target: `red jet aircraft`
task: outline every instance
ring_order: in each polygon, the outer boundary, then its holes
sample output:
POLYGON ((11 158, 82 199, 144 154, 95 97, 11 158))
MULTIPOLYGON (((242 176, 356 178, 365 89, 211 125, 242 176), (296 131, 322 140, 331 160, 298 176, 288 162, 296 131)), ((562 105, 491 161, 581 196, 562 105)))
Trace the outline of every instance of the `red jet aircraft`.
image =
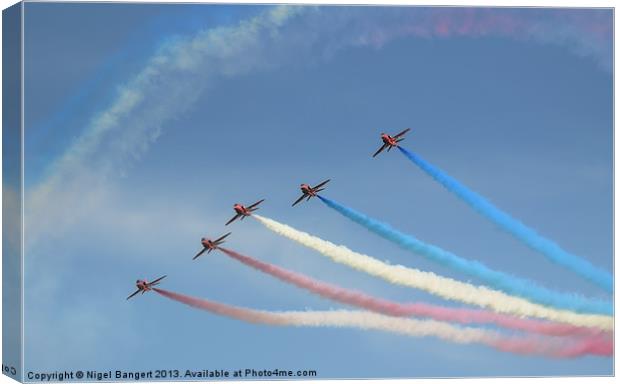
POLYGON ((166 277, 166 275, 164 275, 151 282, 149 282, 146 280, 137 280, 136 283, 137 290, 129 296, 128 296, 126 300, 128 300, 137 294, 141 292, 143 294, 147 291, 151 290, 153 286, 158 285, 160 281, 166 277))
POLYGON ((292 205, 293 206, 294 206, 300 202, 305 198, 307 197, 307 201, 312 197, 318 196, 317 195, 317 193, 325 189, 326 188, 320 188, 322 187, 330 181, 330 179, 328 179, 313 187, 311 187, 307 184, 301 184, 300 188, 302 192, 302 196, 295 201, 292 205))
POLYGON ((206 251, 209 253, 213 250, 217 249, 219 245, 225 242, 224 239, 232 233, 230 232, 226 234, 215 240, 213 240, 207 239, 203 237, 201 240, 201 245, 202 243, 203 248, 200 252, 193 257, 193 261, 194 260, 200 256, 206 251))
POLYGON ((238 218, 239 218, 240 216, 242 221, 246 216, 250 216, 252 212, 253 212, 258 209, 258 205, 264 201, 264 199, 262 199, 257 202, 247 207, 244 206, 238 203, 233 206, 234 209, 236 213, 237 214, 224 225, 226 225, 230 224, 238 218))
POLYGON ((381 138, 384 144, 374 153, 373 157, 375 157, 380 153, 387 148, 389 153, 392 147, 398 146, 398 143, 405 139, 403 136, 411 129, 408 128, 394 136, 391 136, 385 133, 381 133, 381 138))

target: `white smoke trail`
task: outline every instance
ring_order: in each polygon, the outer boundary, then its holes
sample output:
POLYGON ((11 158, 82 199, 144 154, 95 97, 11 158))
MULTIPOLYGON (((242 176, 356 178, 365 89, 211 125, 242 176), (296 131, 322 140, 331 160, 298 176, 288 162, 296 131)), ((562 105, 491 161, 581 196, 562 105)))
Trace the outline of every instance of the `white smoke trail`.
POLYGON ((420 289, 449 300, 457 301, 482 307, 501 313, 507 313, 522 316, 530 316, 580 326, 596 327, 605 330, 613 330, 613 318, 609 316, 588 314, 580 314, 564 310, 555 309, 532 303, 521 298, 510 296, 504 293, 481 286, 477 286, 416 269, 397 265, 390 265, 366 255, 355 252, 343 246, 337 245, 268 218, 254 214, 253 217, 271 231, 288 238, 300 244, 315 250, 336 262, 380 278, 394 284, 420 289))
POLYGON ((25 208, 28 248, 33 248, 41 235, 59 231, 74 224, 81 218, 86 217, 106 199, 110 181, 113 177, 124 173, 133 160, 139 159, 159 136, 165 123, 182 115, 191 107, 214 79, 244 74, 254 70, 264 70, 281 64, 284 60, 281 45, 282 36, 279 30, 298 14, 305 12, 311 13, 312 7, 288 6, 276 6, 234 26, 204 30, 193 36, 175 40, 163 46, 148 61, 143 69, 119 89, 117 97, 109 107, 93 118, 84 131, 60 157, 51 164, 46 178, 27 192, 25 208))
POLYGON ((609 356, 613 353, 612 341, 603 339, 579 340, 533 337, 510 337, 496 331, 477 328, 455 326, 448 323, 432 320, 423 320, 398 318, 364 311, 339 310, 333 311, 297 311, 273 312, 249 309, 193 297, 157 288, 153 288, 156 292, 168 298, 196 308, 248 322, 282 326, 317 327, 349 327, 367 330, 377 330, 417 337, 433 336, 450 342, 462 344, 479 343, 504 351, 523 354, 539 354, 557 357, 574 357, 586 354, 609 356))
POLYGON ((82 133, 50 167, 45 178, 28 191, 25 222, 28 227, 27 245, 31 245, 41 234, 56 233, 88 215, 105 200, 110 180, 142 156, 159 136, 165 126, 191 108, 214 80, 277 68, 289 64, 313 63, 327 59, 346 47, 370 46, 379 47, 392 40, 405 37, 430 38, 498 36, 564 45, 585 55, 590 55, 609 66, 612 48, 613 13, 608 10, 539 10, 535 12, 523 9, 415 7, 320 7, 283 5, 268 8, 256 16, 234 25, 203 30, 193 35, 174 39, 156 52, 138 73, 121 86, 114 101, 88 124, 82 133))

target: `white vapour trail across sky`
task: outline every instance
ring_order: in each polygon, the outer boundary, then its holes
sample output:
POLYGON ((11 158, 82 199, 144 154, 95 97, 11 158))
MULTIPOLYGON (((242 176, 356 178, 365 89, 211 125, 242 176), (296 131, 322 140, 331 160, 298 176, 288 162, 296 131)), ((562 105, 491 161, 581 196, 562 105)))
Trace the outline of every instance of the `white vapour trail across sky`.
POLYGON ((330 311, 303 311, 272 312, 249 309, 193 297, 157 288, 153 288, 158 294, 196 308, 248 322, 282 326, 317 327, 349 327, 367 330, 377 330, 417 337, 433 336, 450 342, 462 344, 480 343, 503 351, 522 354, 538 354, 556 357, 573 357, 589 354, 608 356, 613 352, 612 343, 603 339, 587 340, 572 340, 564 338, 546 338, 527 336, 507 336, 496 331, 478 328, 456 326, 445 322, 430 320, 404 319, 363 311, 338 310, 330 311))
MULTIPOLYGON (((433 38, 503 36, 512 39, 534 40, 559 46, 601 62, 610 62, 608 44, 564 17, 539 17, 528 23, 523 15, 514 14, 524 28, 504 29, 500 9, 452 9, 409 7, 322 7, 277 6, 264 8, 264 12, 230 26, 207 29, 191 35, 182 36, 163 45, 149 57, 145 58, 142 68, 128 75, 123 83, 108 85, 118 90, 112 100, 95 114, 58 158, 51 161, 42 177, 30 178, 35 174, 26 163, 25 227, 26 265, 26 300, 36 315, 28 316, 35 335, 45 336, 50 318, 57 321, 58 313, 47 307, 61 296, 58 287, 66 287, 67 280, 57 275, 46 275, 50 265, 59 265, 57 255, 67 259, 84 258, 84 253, 60 252, 50 257, 49 247, 40 246, 49 238, 60 237, 91 217, 98 217, 112 206, 121 211, 118 196, 112 195, 116 185, 114 181, 140 159, 164 131, 175 134, 186 134, 182 126, 174 126, 175 119, 183 117, 216 81, 290 65, 302 66, 329 59, 343 48, 359 46, 378 48, 392 40, 409 36, 422 39, 433 38)), ((604 35, 609 29, 608 16, 603 15, 603 21, 577 15, 585 25, 594 24, 604 35)), ((72 319, 78 318, 101 319, 88 303, 90 317, 79 309, 64 312, 63 318, 72 319)), ((103 318, 91 337, 84 340, 89 347, 98 345, 102 327, 115 328, 103 318)), ((66 341, 57 338, 48 349, 52 350, 66 341)), ((66 130, 59 130, 57 136, 67 138, 66 130)), ((26 144, 32 131, 26 131, 26 144)), ((31 340, 35 347, 36 337, 31 340)))
POLYGON ((276 7, 252 19, 244 21, 233 27, 222 27, 203 31, 190 38, 178 39, 161 47, 138 74, 121 87, 116 98, 109 107, 93 119, 83 133, 49 169, 47 178, 33 188, 27 195, 26 214, 29 239, 35 241, 40 233, 51 227, 57 230, 88 214, 89 210, 100 204, 110 177, 123 172, 134 160, 138 159, 159 136, 164 124, 183 114, 193 105, 212 79, 217 76, 232 76, 250 71, 270 67, 270 53, 274 62, 278 62, 277 53, 269 47, 282 38, 277 31, 300 11, 302 7, 276 7))
POLYGON ((251 216, 273 232, 314 250, 336 262, 380 278, 394 284, 420 289, 446 299, 487 308, 500 313, 507 313, 522 316, 530 316, 580 326, 596 327, 605 330, 611 330, 613 326, 613 318, 605 315, 581 314, 552 308, 532 303, 524 299, 508 295, 504 293, 481 286, 477 286, 416 269, 397 265, 391 265, 378 260, 367 255, 355 252, 341 245, 337 245, 268 218, 255 214, 251 216))
POLYGON ((531 11, 515 9, 473 8, 276 6, 235 25, 209 29, 165 43, 146 63, 142 70, 120 87, 116 99, 93 119, 71 146, 47 169, 47 176, 30 190, 26 197, 26 224, 28 228, 27 245, 36 240, 40 233, 53 228, 56 232, 85 216, 105 198, 106 184, 112 176, 121 173, 143 154, 161 133, 164 126, 188 111, 213 80, 276 68, 291 63, 302 65, 327 59, 344 47, 359 46, 380 47, 389 41, 402 37, 431 38, 502 36, 513 39, 532 40, 545 44, 563 45, 577 54, 594 57, 603 67, 609 66, 611 17, 608 11, 594 10, 585 13, 572 10, 545 10, 531 11))

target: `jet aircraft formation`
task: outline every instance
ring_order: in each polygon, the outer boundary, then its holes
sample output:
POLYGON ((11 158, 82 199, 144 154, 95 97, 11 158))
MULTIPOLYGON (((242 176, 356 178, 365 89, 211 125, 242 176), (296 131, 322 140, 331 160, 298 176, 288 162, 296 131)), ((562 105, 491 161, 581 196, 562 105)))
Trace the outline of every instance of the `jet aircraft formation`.
MULTIPOLYGON (((408 128, 403 131, 393 136, 385 133, 381 133, 381 139, 383 144, 371 157, 375 157, 387 148, 388 153, 394 147, 398 147, 400 142, 405 139, 404 135, 411 129, 408 128)), ((324 190, 326 185, 331 179, 327 179, 312 187, 309 184, 303 183, 299 186, 302 194, 291 206, 294 206, 306 199, 307 202, 313 197, 318 196, 318 193, 324 190)), ((250 216, 254 212, 259 209, 259 205, 266 199, 262 199, 246 207, 239 203, 234 204, 233 208, 236 214, 224 224, 226 226, 238 219, 242 220, 246 217, 250 216)), ((203 237, 201 240, 202 249, 191 259, 194 260, 203 255, 205 251, 209 253, 219 247, 231 233, 231 231, 214 240, 203 237)), ((128 300, 139 293, 143 294, 152 289, 152 287, 157 285, 167 276, 165 275, 151 282, 140 279, 136 281, 137 290, 126 299, 128 300)))

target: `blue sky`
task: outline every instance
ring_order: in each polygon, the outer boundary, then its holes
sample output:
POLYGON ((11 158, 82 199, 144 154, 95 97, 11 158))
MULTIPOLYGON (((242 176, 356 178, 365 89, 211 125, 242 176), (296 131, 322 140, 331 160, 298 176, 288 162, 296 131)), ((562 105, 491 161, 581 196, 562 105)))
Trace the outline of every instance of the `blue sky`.
MULTIPOLYGON (((431 338, 413 339, 384 333, 346 329, 274 328, 213 316, 151 294, 126 302, 134 280, 168 274, 163 288, 233 304, 267 310, 337 309, 341 306, 258 274, 216 252, 192 262, 201 236, 223 234, 234 203, 266 198, 261 213, 375 257, 468 281, 467 277, 412 255, 352 224, 315 200, 291 209, 299 184, 333 178, 325 194, 461 256, 557 289, 608 299, 602 291, 542 257, 493 226, 393 151, 372 160, 382 131, 395 132, 411 126, 405 145, 569 250, 610 271, 612 266, 612 91, 611 55, 610 10, 437 10, 421 8, 316 8, 266 16, 273 8, 252 6, 64 4, 26 3, 26 109, 26 235, 25 370, 74 369, 231 369, 248 368, 317 369, 321 378, 612 374, 612 359, 590 357, 566 360, 511 355, 476 345, 460 346, 431 338)), ((396 287, 333 263, 246 220, 231 225, 230 248, 317 278, 403 302, 419 300, 452 305, 423 292, 396 287)))

